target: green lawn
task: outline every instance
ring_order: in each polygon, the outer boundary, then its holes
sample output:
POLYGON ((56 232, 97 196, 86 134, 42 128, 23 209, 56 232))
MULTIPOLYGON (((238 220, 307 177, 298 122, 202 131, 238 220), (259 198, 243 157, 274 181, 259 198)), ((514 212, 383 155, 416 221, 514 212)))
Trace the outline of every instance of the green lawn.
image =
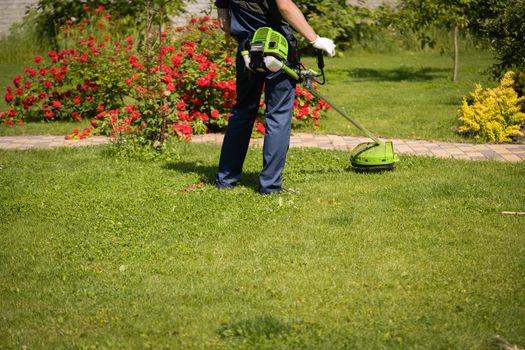
POLYGON ((358 174, 346 171, 348 152, 291 149, 285 176, 287 185, 301 190, 299 195, 261 196, 255 193, 261 155, 259 149, 249 151, 243 183, 232 191, 219 191, 209 184, 187 193, 186 188, 215 173, 219 149, 213 145, 180 145, 178 161, 159 163, 121 161, 107 155, 103 148, 0 152, 0 349, 362 349, 493 349, 496 334, 525 347, 525 218, 501 215, 501 211, 524 211, 525 163, 474 162, 404 157, 395 172, 380 174, 358 174))
MULTIPOLYGON (((489 81, 486 71, 492 62, 491 54, 481 51, 462 52, 460 64, 460 82, 455 84, 451 81, 452 59, 447 55, 442 55, 436 52, 404 52, 392 54, 349 53, 343 58, 326 59, 327 85, 322 87, 322 92, 353 115, 367 127, 381 136, 417 139, 430 139, 469 142, 457 135, 451 129, 455 124, 458 108, 462 98, 473 90, 474 84, 480 82, 485 86, 494 83, 489 81)), ((69 134, 75 128, 85 127, 87 123, 79 123, 50 124, 46 123, 34 123, 21 127, 0 126, 0 135, 41 134, 51 134, 60 135, 69 134)), ((334 112, 330 112, 318 132, 351 135, 359 135, 359 131, 334 112)), ((15 75, 24 70, 22 65, 0 65, 0 85, 2 92, 15 75)), ((306 58, 305 63, 310 67, 315 68, 315 60, 306 58)), ((6 110, 5 101, 0 101, 0 110, 6 110)), ((313 131, 306 127, 297 131, 313 131)))
MULTIPOLYGON (((461 100, 472 91, 475 83, 492 86, 496 83, 490 80, 487 71, 493 59, 489 53, 480 51, 471 51, 461 54, 459 83, 452 82, 452 59, 447 55, 442 55, 436 52, 403 52, 395 54, 373 54, 369 53, 349 54, 344 58, 326 59, 327 84, 320 89, 337 104, 344 107, 348 112, 362 122, 365 126, 381 136, 414 139, 428 139, 469 142, 456 134, 451 129, 455 125, 461 100)), ((334 112, 330 112, 327 120, 323 121, 320 133, 348 134, 356 135, 360 133, 351 124, 334 112)), ((316 67, 315 60, 304 60, 311 67, 316 67)))

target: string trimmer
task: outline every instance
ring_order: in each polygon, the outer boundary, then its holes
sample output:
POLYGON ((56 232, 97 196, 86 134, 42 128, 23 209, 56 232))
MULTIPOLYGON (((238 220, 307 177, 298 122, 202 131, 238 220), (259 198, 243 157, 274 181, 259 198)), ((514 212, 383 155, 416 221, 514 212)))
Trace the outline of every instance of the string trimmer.
POLYGON ((291 77, 299 82, 313 95, 323 100, 341 115, 349 121, 374 142, 359 143, 351 152, 351 164, 357 170, 365 171, 376 170, 392 170, 399 159, 395 152, 391 141, 382 141, 341 108, 333 103, 313 86, 314 82, 323 85, 326 81, 324 73, 324 59, 321 51, 317 51, 317 63, 319 71, 307 69, 301 64, 292 68, 285 64, 288 54, 288 43, 282 34, 267 27, 262 27, 256 31, 250 43, 248 51, 244 49, 241 53, 248 68, 255 71, 274 73, 282 70, 291 77), (322 81, 317 80, 322 76, 322 81))

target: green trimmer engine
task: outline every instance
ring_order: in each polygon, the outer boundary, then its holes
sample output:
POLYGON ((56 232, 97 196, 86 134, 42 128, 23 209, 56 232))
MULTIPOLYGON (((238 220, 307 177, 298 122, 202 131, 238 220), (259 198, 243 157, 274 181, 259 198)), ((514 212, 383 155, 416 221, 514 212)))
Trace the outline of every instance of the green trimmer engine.
POLYGON ((250 43, 250 49, 241 51, 246 67, 252 70, 271 73, 282 70, 294 79, 303 84, 306 89, 315 96, 323 100, 341 115, 349 121, 374 142, 359 143, 351 152, 350 160, 354 169, 358 171, 375 171, 392 170, 400 158, 395 154, 392 141, 382 141, 351 116, 324 96, 313 87, 314 81, 322 86, 325 82, 324 69, 324 59, 321 51, 317 51, 317 61, 319 72, 308 69, 301 65, 291 68, 285 64, 288 53, 288 43, 282 34, 268 27, 262 27, 256 31, 250 43), (318 77, 322 77, 322 81, 317 81, 318 77))

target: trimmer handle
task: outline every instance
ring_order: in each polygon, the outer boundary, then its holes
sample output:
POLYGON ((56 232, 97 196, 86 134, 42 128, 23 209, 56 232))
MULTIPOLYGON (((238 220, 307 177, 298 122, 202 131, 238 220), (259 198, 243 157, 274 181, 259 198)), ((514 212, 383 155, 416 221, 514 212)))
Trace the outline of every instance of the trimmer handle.
POLYGON ((324 66, 324 62, 323 51, 321 50, 316 50, 317 62, 318 67, 321 71, 323 70, 325 65, 324 66))

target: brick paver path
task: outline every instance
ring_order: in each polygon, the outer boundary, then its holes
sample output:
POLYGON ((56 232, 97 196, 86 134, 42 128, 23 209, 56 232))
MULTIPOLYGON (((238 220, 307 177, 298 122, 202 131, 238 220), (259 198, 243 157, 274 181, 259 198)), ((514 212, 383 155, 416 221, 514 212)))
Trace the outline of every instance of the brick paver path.
MULTIPOLYGON (((525 160, 525 145, 521 144, 480 144, 450 143, 438 141, 408 140, 392 139, 396 153, 403 155, 413 155, 432 156, 442 158, 450 158, 474 160, 482 160, 493 159, 503 161, 517 162, 525 160)), ((77 141, 66 141, 63 136, 5 136, 0 138, 0 149, 31 149, 59 147, 88 146, 104 144, 109 142, 108 137, 96 136, 77 141)), ((324 149, 350 150, 360 143, 370 141, 364 137, 339 136, 335 135, 319 135, 300 133, 293 133, 290 147, 316 147, 324 149)), ((220 144, 223 138, 223 134, 208 134, 194 137, 191 142, 220 144)), ((263 138, 258 138, 251 141, 252 145, 262 146, 263 138)))

